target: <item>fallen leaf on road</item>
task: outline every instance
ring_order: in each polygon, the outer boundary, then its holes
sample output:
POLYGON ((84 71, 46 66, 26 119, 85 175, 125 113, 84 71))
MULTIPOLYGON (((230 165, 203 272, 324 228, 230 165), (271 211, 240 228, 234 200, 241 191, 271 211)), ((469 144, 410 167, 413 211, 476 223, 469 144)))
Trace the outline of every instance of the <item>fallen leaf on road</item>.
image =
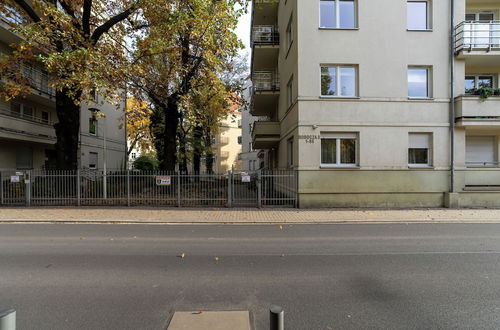
POLYGON ((177 257, 181 258, 185 258, 186 256, 186 254, 184 253, 182 253, 177 257))
POLYGON ((49 268, 53 266, 53 264, 49 264, 45 267, 48 268, 49 268))
POLYGON ((283 230, 283 226, 281 224, 279 227, 280 230, 283 230))
POLYGON ((202 311, 199 311, 191 313, 194 314, 198 315, 204 313, 202 311))
POLYGON ((216 261, 219 261, 219 257, 214 257, 215 262, 216 261))
POLYGON ((80 240, 86 240, 86 238, 84 237, 80 237, 80 240))

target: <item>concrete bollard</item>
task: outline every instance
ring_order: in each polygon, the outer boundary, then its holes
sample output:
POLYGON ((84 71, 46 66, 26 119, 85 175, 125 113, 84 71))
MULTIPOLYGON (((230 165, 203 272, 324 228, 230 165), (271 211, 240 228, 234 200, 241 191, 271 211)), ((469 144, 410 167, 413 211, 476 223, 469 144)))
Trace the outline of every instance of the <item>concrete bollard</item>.
POLYGON ((284 311, 282 307, 276 306, 272 306, 270 310, 270 330, 284 330, 284 311))
POLYGON ((13 309, 9 309, 11 310, 6 310, 0 311, 0 330, 15 330, 16 328, 16 311, 13 309))

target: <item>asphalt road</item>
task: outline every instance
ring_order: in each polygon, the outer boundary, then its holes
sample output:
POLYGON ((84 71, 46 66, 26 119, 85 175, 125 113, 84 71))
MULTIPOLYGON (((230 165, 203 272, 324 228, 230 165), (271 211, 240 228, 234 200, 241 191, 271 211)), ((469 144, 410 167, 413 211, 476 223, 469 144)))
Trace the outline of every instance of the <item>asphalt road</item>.
POLYGON ((0 308, 16 308, 18 315, 18 330, 29 329, 165 329, 174 311, 197 310, 250 310, 256 329, 268 329, 268 308, 273 304, 284 306, 287 329, 500 329, 500 224, 326 225, 263 226, 157 226, 123 225, 24 225, 1 224, 0 229, 0 308))

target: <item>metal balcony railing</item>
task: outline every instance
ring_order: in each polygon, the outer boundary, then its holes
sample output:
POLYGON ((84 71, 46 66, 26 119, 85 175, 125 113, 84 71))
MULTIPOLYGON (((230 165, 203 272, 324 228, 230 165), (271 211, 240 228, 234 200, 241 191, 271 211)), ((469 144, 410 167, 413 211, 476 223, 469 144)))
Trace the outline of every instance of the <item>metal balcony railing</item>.
POLYGON ((278 27, 271 25, 257 25, 252 28, 252 45, 279 45, 280 39, 278 27))
POLYGON ((485 50, 489 51, 496 48, 500 49, 500 21, 481 21, 464 21, 455 27, 455 52, 457 53, 462 50, 466 50, 470 51, 475 50, 485 50))
POLYGON ((280 91, 280 85, 279 74, 275 72, 271 71, 257 71, 252 73, 253 92, 260 91, 280 91))
POLYGON ((4 21, 10 25, 20 25, 27 24, 28 22, 18 11, 18 10, 10 6, 6 5, 4 5, 4 11, 0 11, 0 19, 4 21))
POLYGON ((54 122, 37 117, 32 115, 28 115, 17 112, 11 110, 6 108, 0 107, 0 114, 29 121, 44 125, 53 126, 54 122))
POLYGON ((45 94, 50 97, 55 97, 55 89, 49 86, 49 77, 48 73, 32 66, 28 65, 22 65, 22 71, 24 78, 28 79, 32 88, 39 92, 45 94))

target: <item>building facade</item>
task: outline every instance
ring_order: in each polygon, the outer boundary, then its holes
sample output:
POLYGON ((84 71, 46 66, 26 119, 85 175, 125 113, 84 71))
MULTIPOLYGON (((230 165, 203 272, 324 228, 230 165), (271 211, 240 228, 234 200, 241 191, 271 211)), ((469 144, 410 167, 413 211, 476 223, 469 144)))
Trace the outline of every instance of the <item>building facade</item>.
MULTIPOLYGON (((241 112, 237 111, 229 113, 228 117, 221 121, 217 135, 213 139, 213 144, 212 148, 214 155, 214 164, 213 169, 214 173, 222 174, 232 170, 236 171, 241 170, 242 164, 240 158, 242 150, 242 117, 241 112)), ((205 162, 203 159, 202 164, 202 172, 205 171, 204 166, 205 162)))
POLYGON ((269 117, 268 121, 255 123, 252 134, 254 149, 269 149, 271 166, 277 168, 293 168, 299 172, 299 203, 301 207, 426 207, 457 206, 500 206, 500 171, 498 160, 500 148, 500 94, 497 89, 500 67, 500 1, 461 0, 445 1, 357 0, 269 1, 254 1, 252 25, 252 69, 253 91, 251 111, 253 115, 269 117))
MULTIPOLYGON (((8 102, 0 100, 0 169, 25 169, 50 168, 54 165, 49 161, 55 157, 54 145, 56 141, 54 125, 57 121, 57 117, 55 109, 55 90, 49 86, 49 75, 41 69, 30 65, 23 65, 21 69, 24 76, 31 80, 31 93, 25 98, 12 100, 8 102)), ((125 98, 116 106, 105 102, 97 95, 94 102, 90 102, 82 105, 81 110, 80 145, 78 155, 80 168, 95 169, 103 169, 106 163, 106 169, 117 169, 126 167, 126 129, 119 126, 123 120, 125 105, 125 98)), ((0 15, 0 53, 7 54, 11 52, 10 45, 21 40, 11 29, 12 23, 24 24, 20 15, 18 21, 11 17, 7 18, 0 15)))

